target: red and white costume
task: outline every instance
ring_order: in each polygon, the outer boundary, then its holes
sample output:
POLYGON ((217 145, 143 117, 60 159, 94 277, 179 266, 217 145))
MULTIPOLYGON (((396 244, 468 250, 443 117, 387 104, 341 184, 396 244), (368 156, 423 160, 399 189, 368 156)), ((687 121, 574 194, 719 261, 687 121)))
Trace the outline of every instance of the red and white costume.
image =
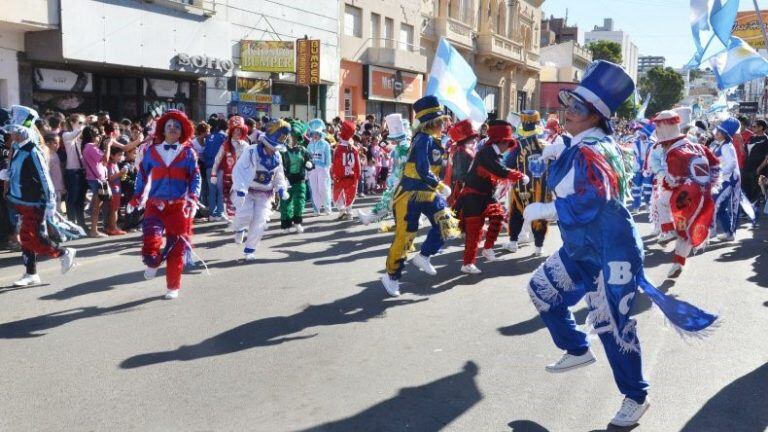
POLYGON ((355 132, 355 124, 351 121, 345 121, 342 125, 339 133, 340 141, 334 151, 331 172, 331 176, 333 183, 333 202, 342 214, 350 215, 350 209, 354 202, 356 197, 357 188, 361 173, 360 160, 358 151, 351 142, 355 132))

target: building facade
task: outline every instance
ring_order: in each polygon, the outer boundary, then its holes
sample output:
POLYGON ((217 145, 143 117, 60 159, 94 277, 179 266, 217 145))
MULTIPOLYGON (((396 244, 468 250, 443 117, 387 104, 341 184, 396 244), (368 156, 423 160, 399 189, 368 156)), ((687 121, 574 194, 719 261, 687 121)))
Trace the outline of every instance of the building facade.
POLYGON ((108 111, 115 117, 136 117, 146 112, 158 113, 171 108, 182 109, 195 119, 202 119, 213 113, 238 113, 250 116, 288 116, 301 118, 334 115, 338 92, 339 58, 337 1, 329 0, 278 0, 280 13, 273 13, 276 1, 256 0, 189 0, 182 2, 171 0, 140 1, 136 0, 61 0, 45 2, 58 20, 50 23, 49 28, 25 33, 18 69, 20 102, 40 108, 68 112, 108 111), (319 79, 314 86, 296 86, 294 42, 305 37, 320 41, 319 79), (244 70, 241 60, 242 41, 265 41, 284 44, 282 50, 262 50, 251 53, 252 63, 262 65, 264 70, 244 70), (243 83, 265 83, 267 90, 260 100, 243 100, 238 85, 243 83), (270 71, 280 59, 272 59, 277 51, 291 63, 281 73, 270 71))
POLYGON ((341 27, 339 31, 341 44, 340 81, 338 96, 338 113, 342 118, 360 119, 371 113, 380 121, 387 114, 399 112, 406 118, 411 118, 411 105, 423 95, 428 70, 427 57, 421 47, 421 0, 347 0, 340 2, 341 27))
POLYGON ((542 0, 427 0, 422 3, 423 26, 422 44, 431 64, 440 37, 445 37, 467 60, 474 68, 478 81, 476 89, 484 101, 490 118, 505 118, 510 113, 539 107, 539 75, 542 67, 539 62, 541 13, 542 0))
POLYGON ((622 46, 622 65, 635 82, 637 82, 638 76, 638 48, 631 40, 630 36, 625 32, 621 30, 614 30, 614 25, 613 20, 605 17, 603 26, 595 26, 593 31, 585 32, 585 45, 594 42, 602 40, 615 42, 622 46))
POLYGON ((558 95, 561 89, 573 89, 581 80, 592 59, 591 52, 574 41, 566 42, 541 48, 541 62, 542 66, 541 77, 541 90, 540 105, 542 113, 555 112, 560 110, 558 95))
POLYGON ((661 56, 638 56, 638 72, 641 76, 646 73, 651 69, 655 67, 659 67, 664 68, 666 61, 665 57, 661 56))
POLYGON ((554 18, 554 16, 550 16, 550 18, 541 20, 541 39, 540 46, 545 47, 549 45, 565 43, 571 41, 578 42, 578 26, 567 26, 567 18, 554 18))

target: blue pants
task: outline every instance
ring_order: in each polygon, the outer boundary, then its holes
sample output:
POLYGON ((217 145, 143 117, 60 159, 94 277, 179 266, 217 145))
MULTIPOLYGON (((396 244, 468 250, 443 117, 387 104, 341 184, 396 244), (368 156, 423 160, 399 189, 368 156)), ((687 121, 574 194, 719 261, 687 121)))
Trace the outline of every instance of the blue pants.
POLYGON ((205 206, 208 207, 209 191, 209 187, 208 176, 207 172, 209 171, 201 162, 199 165, 201 176, 205 180, 201 182, 200 202, 205 206))
POLYGON ((386 263, 386 271, 392 279, 400 279, 402 270, 407 253, 417 234, 420 216, 424 214, 429 220, 431 227, 421 248, 421 254, 428 257, 434 255, 444 245, 440 227, 435 220, 435 215, 446 210, 446 202, 442 197, 436 196, 430 201, 417 201, 418 193, 398 190, 393 201, 393 212, 396 225, 395 230, 395 237, 389 251, 386 263))
POLYGON ((734 205, 733 197, 730 195, 733 191, 732 190, 724 192, 729 194, 718 206, 716 214, 716 222, 722 232, 729 235, 733 235, 735 233, 738 223, 738 218, 740 209, 738 205, 734 205))
POLYGON ((77 169, 65 169, 64 174, 65 186, 67 191, 66 196, 66 206, 67 218, 72 222, 84 227, 86 226, 84 213, 86 190, 85 171, 77 169))
POLYGON ((653 189, 652 176, 644 176, 642 170, 635 173, 633 178, 631 192, 633 200, 633 208, 638 209, 641 204, 649 204, 653 189))
POLYGON ((224 209, 223 195, 224 195, 223 189, 224 189, 223 171, 219 171, 217 177, 218 179, 217 184, 210 184, 211 173, 209 168, 206 172, 206 180, 209 184, 208 191, 208 198, 209 216, 214 217, 221 217, 223 213, 224 209))
MULTIPOLYGON (((586 334, 577 328, 575 320, 569 308, 579 302, 585 295, 590 312, 586 323, 592 325, 598 334, 613 372, 614 379, 621 393, 642 404, 647 396, 648 383, 643 379, 639 341, 634 333, 634 320, 629 320, 622 330, 615 330, 616 312, 628 318, 634 296, 632 295, 622 298, 616 303, 607 287, 612 276, 604 277, 601 273, 602 268, 586 261, 573 261, 562 247, 535 271, 528 288, 530 297, 550 333, 555 345, 562 350, 575 353, 581 352, 589 347, 586 334), (616 334, 624 332, 631 335, 630 340, 616 338, 616 334), (603 282, 595 283, 598 278, 603 278, 603 282)), ((626 267, 623 271, 632 274, 626 267)))

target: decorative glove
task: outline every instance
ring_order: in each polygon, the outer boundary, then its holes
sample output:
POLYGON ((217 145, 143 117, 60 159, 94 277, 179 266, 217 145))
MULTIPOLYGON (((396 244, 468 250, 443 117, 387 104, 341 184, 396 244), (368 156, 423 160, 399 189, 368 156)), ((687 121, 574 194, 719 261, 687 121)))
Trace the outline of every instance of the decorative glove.
POLYGON ((193 195, 187 195, 185 198, 185 214, 189 219, 193 219, 197 213, 198 207, 198 198, 193 195))
POLYGON ((290 194, 284 189, 279 189, 278 192, 279 195, 282 200, 287 200, 290 198, 290 194))
POLYGON ((524 209, 523 216, 526 221, 531 221, 545 219, 543 220, 555 221, 558 219, 554 201, 549 203, 531 203, 524 209))
POLYGON ((135 210, 139 208, 140 204, 140 198, 139 196, 135 196, 127 203, 126 208, 126 213, 129 214, 133 213, 135 210))
POLYGON ((446 198, 450 196, 452 192, 451 188, 447 185, 441 182, 437 185, 436 191, 439 196, 446 198))
POLYGON ((565 144, 561 141, 557 141, 544 147, 542 151, 542 158, 545 160, 556 160, 565 148, 565 144))
POLYGON ((0 170, 0 180, 4 181, 8 181, 10 178, 10 174, 8 169, 4 169, 0 170))
POLYGON ((308 170, 312 170, 314 167, 314 165, 311 161, 307 161, 305 164, 305 168, 308 170))
POLYGON ((521 180, 522 184, 525 185, 529 184, 530 180, 529 176, 528 176, 524 174, 521 180))
POLYGON ((211 176, 210 179, 210 184, 216 185, 217 183, 217 177, 215 176, 211 176))

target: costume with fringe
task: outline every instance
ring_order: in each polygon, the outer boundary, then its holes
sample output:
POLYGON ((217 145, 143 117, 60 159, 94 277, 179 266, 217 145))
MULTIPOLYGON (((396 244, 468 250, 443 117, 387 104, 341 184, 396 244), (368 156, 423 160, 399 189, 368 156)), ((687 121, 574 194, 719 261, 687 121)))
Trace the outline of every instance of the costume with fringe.
MULTIPOLYGON (((519 182, 512 186, 509 191, 509 237, 511 242, 517 242, 525 224, 523 214, 526 207, 532 203, 545 203, 551 201, 551 194, 547 187, 547 162, 541 157, 544 147, 535 134, 529 134, 519 139, 519 146, 514 149, 507 155, 506 162, 507 166, 529 175, 530 181, 527 185, 519 182)), ((542 247, 548 230, 548 220, 533 220, 531 226, 535 247, 542 247)))
POLYGON ((725 235, 733 235, 738 228, 739 211, 742 198, 741 181, 741 177, 737 159, 736 151, 732 142, 719 142, 715 141, 710 145, 710 149, 719 160, 720 164, 722 180, 719 189, 715 195, 716 218, 712 226, 713 233, 715 233, 717 228, 725 235))
POLYGON ((639 132, 632 146, 633 157, 633 173, 631 193, 632 195, 632 208, 635 210, 639 209, 641 205, 649 205, 651 198, 653 187, 653 176, 646 168, 649 155, 654 144, 654 140, 646 134, 650 131, 647 129, 643 132, 639 132))
POLYGON ((572 138, 564 137, 565 150, 549 167, 548 185, 556 195, 555 203, 547 205, 556 210, 563 246, 535 271, 528 287, 530 297, 558 347, 569 352, 582 352, 588 348, 587 334, 577 328, 570 309, 585 296, 589 311, 587 323, 602 342, 620 392, 637 401, 645 400, 648 385, 642 374, 640 345, 631 311, 639 286, 675 325, 685 331, 697 332, 705 329, 715 321, 716 317, 662 293, 645 278, 643 267, 643 243, 619 192, 619 177, 603 152, 616 144, 600 129, 592 128, 572 138))

